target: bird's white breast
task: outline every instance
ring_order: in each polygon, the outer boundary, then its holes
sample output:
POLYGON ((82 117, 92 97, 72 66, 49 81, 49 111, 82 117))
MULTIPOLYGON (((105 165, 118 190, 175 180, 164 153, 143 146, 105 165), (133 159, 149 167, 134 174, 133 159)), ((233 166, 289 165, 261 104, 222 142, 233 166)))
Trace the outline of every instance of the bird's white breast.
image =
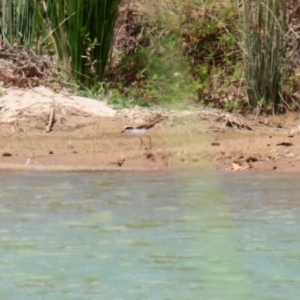
POLYGON ((131 132, 131 134, 136 135, 142 135, 147 133, 148 132, 150 131, 143 128, 144 129, 138 129, 134 128, 131 132))

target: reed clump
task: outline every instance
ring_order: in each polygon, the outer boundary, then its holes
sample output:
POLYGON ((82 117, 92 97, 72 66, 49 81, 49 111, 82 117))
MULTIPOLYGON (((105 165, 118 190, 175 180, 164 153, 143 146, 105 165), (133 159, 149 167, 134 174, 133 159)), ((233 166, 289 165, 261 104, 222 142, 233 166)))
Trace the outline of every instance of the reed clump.
POLYGON ((286 54, 286 42, 285 38, 286 30, 286 26, 287 4, 285 0, 243 0, 244 12, 244 43, 245 65, 245 73, 247 84, 247 92, 250 105, 254 108, 261 109, 269 109, 275 112, 283 109, 282 88, 284 65, 286 54))
POLYGON ((112 43, 113 44, 115 23, 118 15, 120 0, 54 0, 2 0, 0 7, 1 12, 0 27, 4 41, 10 44, 22 45, 33 49, 38 53, 56 53, 65 68, 73 78, 75 78, 78 84, 85 87, 89 87, 103 80, 106 66, 110 58, 112 43))

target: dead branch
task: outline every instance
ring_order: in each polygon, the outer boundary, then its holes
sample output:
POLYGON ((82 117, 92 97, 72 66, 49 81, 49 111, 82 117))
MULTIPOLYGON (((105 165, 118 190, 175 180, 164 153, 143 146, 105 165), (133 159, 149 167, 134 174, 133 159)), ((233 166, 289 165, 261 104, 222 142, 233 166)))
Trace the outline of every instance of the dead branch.
POLYGON ((53 107, 50 112, 48 124, 46 128, 46 132, 48 133, 48 132, 52 131, 53 123, 54 125, 55 112, 55 108, 53 107))

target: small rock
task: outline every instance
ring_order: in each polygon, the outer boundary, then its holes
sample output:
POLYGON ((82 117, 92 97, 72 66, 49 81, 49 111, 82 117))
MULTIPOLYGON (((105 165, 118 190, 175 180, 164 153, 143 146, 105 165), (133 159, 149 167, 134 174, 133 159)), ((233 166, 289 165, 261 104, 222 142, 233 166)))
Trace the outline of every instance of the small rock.
POLYGON ((275 145, 278 146, 287 146, 288 147, 293 146, 293 144, 289 142, 282 142, 275 145))
POLYGON ((11 153, 5 152, 1 155, 4 157, 10 157, 13 155, 11 153))

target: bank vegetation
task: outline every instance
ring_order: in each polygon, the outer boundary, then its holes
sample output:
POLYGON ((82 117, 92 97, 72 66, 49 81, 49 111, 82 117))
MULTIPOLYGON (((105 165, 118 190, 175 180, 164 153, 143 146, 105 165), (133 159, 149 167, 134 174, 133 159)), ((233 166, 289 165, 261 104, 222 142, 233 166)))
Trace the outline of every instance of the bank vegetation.
POLYGON ((145 106, 158 105, 168 107, 185 108, 200 104, 223 109, 227 111, 265 113, 279 113, 289 110, 298 110, 300 93, 300 4, 295 0, 164 0, 87 0, 4 0, 0 3, 1 15, 1 39, 0 64, 8 60, 15 62, 31 57, 30 64, 41 66, 41 61, 35 57, 43 58, 43 67, 36 68, 39 72, 27 72, 29 63, 25 62, 7 75, 7 68, 0 67, 0 79, 18 78, 40 78, 39 83, 53 84, 59 81, 66 87, 83 95, 96 98, 107 97, 112 104, 119 107, 136 105, 145 106), (44 69, 50 68, 51 64, 56 66, 55 71, 47 73, 44 69), (18 51, 22 52, 24 56, 17 56, 18 51), (8 53, 14 53, 14 58, 9 57, 8 53))

